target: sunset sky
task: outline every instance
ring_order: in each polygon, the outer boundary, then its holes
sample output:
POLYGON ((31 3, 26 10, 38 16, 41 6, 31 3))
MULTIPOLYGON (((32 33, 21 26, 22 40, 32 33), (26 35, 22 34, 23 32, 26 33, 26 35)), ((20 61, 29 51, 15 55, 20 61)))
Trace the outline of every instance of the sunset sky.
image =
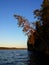
POLYGON ((33 10, 40 8, 40 4, 42 3, 42 0, 0 0, 0 47, 18 47, 16 48, 20 47, 25 48, 27 47, 27 36, 25 36, 25 33, 23 33, 21 28, 18 28, 17 21, 14 17, 13 15, 16 14, 23 16, 29 20, 29 22, 30 22, 34 21, 33 14, 33 10))

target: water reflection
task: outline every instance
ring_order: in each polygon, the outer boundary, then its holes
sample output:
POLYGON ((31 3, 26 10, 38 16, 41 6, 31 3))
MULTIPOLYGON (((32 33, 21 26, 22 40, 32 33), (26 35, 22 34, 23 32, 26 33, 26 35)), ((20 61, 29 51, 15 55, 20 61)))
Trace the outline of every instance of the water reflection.
POLYGON ((29 61, 28 65, 49 65, 49 55, 46 55, 42 53, 36 52, 34 52, 28 51, 29 61))

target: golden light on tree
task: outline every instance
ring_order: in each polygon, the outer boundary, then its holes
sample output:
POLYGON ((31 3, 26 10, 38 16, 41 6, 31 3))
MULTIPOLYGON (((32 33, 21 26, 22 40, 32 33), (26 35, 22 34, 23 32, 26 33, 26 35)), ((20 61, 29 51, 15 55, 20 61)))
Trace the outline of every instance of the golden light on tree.
POLYGON ((32 50, 35 47, 37 51, 37 49, 41 51, 46 52, 46 51, 49 51, 49 1, 48 0, 44 0, 42 6, 41 6, 41 9, 36 9, 36 10, 35 9, 33 13, 34 13, 36 19, 37 18, 37 20, 35 22, 29 23, 29 21, 22 16, 19 15, 14 15, 15 18, 18 20, 18 25, 19 25, 19 27, 22 27, 24 29, 22 31, 26 33, 27 36, 28 36, 28 49, 31 49, 32 50), (34 28, 34 26, 36 27, 34 28), (31 44, 31 45, 30 44, 31 44), (30 46, 29 45, 30 45, 30 46), (32 48, 31 48, 32 47, 32 48))
POLYGON ((18 21, 18 26, 23 28, 23 30, 21 30, 27 34, 25 35, 28 35, 33 34, 29 31, 32 30, 32 32, 36 31, 31 27, 31 25, 28 20, 23 17, 19 15, 14 15, 14 16, 18 21))

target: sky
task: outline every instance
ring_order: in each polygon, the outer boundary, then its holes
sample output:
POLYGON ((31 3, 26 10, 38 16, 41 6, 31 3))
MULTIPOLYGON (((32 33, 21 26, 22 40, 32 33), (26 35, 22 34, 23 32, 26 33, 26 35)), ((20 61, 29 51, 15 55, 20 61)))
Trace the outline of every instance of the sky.
POLYGON ((18 47, 23 48, 27 48, 27 39, 28 39, 26 35, 25 37, 25 33, 23 33, 22 29, 18 27, 17 22, 17 21, 14 17, 13 15, 16 14, 20 15, 28 19, 30 21, 28 22, 33 22, 34 21, 33 10, 38 9, 39 9, 42 2, 42 0, 0 0, 0 47, 13 47, 20 48, 18 47))

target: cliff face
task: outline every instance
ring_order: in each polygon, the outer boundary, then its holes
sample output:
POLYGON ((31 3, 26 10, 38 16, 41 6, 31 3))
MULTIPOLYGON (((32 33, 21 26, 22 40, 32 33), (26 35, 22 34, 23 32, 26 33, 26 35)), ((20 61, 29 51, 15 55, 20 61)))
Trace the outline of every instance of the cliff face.
POLYGON ((40 51, 44 51, 45 47, 45 45, 46 44, 42 43, 42 39, 39 38, 41 37, 36 37, 36 34, 32 35, 28 38, 27 44, 28 50, 32 50, 31 51, 35 50, 40 51))
POLYGON ((27 44, 28 50, 32 50, 31 51, 34 49, 35 41, 35 33, 36 32, 32 33, 33 34, 29 36, 28 39, 27 44))

